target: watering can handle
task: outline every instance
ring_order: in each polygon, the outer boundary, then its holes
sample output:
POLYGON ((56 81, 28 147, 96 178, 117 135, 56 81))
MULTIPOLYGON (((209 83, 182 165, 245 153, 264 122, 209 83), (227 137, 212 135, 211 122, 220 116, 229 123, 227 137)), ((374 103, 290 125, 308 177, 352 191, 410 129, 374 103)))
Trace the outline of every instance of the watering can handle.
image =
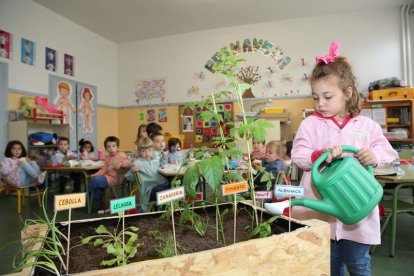
MULTIPOLYGON (((325 161, 328 155, 329 154, 333 151, 331 149, 326 151, 315 161, 315 162, 313 166, 318 171, 319 166, 325 161)), ((342 150, 345 151, 356 153, 360 150, 355 147, 348 145, 341 145, 342 150)), ((373 168, 372 165, 367 165, 366 169, 372 174, 374 174, 373 168)))

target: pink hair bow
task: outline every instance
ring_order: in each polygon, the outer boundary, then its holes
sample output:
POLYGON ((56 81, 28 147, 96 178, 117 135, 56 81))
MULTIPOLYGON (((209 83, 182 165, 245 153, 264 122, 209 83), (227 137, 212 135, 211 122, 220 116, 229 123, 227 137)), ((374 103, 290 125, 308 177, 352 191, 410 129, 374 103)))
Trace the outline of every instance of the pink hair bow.
POLYGON ((325 56, 317 56, 316 59, 316 63, 318 64, 322 62, 323 62, 326 64, 330 63, 335 61, 335 59, 338 55, 339 48, 340 46, 340 42, 338 41, 333 41, 331 44, 329 52, 329 54, 325 56))

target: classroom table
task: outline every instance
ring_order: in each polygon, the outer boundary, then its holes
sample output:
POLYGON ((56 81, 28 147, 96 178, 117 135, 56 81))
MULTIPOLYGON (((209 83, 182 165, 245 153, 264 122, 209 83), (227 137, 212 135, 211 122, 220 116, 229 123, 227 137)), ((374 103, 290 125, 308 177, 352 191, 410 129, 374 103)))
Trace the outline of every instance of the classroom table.
MULTIPOLYGON (((89 176, 103 167, 102 165, 98 166, 77 166, 73 167, 61 166, 51 167, 53 166, 48 166, 41 168, 46 172, 45 179, 45 187, 49 187, 48 182, 48 174, 51 173, 79 173, 83 175, 84 179, 85 190, 86 194, 88 214, 91 214, 92 200, 92 193, 89 194, 89 176)), ((47 205, 47 200, 45 203, 46 207, 47 205)))
MULTIPOLYGON (((396 215, 399 213, 408 212, 414 212, 414 205, 410 204, 408 206, 405 203, 403 208, 400 203, 398 200, 398 195, 400 190, 404 188, 410 188, 414 190, 414 165, 402 165, 401 167, 405 172, 405 174, 400 176, 396 175, 377 175, 376 179, 386 184, 386 188, 384 191, 384 194, 390 194, 392 197, 392 212, 390 217, 391 221, 391 241, 390 256, 395 257, 396 228, 397 224, 397 219, 396 215), (399 204, 400 204, 400 208, 398 210, 399 204), (390 188, 390 190, 386 189, 390 188)), ((385 223, 382 232, 384 231, 389 219, 389 217, 385 223)))

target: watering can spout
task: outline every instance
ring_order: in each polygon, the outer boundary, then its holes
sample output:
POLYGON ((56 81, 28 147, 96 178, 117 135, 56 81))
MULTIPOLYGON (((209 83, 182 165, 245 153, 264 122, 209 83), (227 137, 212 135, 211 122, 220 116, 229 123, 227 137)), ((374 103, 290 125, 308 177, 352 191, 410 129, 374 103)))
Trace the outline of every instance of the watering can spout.
POLYGON ((331 201, 330 203, 328 199, 317 200, 305 198, 299 198, 292 200, 291 205, 292 206, 301 206, 305 207, 321 212, 325 213, 332 216, 337 217, 339 216, 339 211, 331 201))

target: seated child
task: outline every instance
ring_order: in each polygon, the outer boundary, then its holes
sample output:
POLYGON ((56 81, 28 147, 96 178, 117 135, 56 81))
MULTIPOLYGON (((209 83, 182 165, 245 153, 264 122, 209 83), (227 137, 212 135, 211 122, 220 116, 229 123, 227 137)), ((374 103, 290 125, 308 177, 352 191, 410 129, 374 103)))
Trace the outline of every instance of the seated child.
POLYGON ((97 156, 92 152, 94 152, 94 148, 92 144, 89 140, 83 139, 82 138, 79 142, 79 146, 80 160, 91 160, 96 161, 98 160, 97 156))
MULTIPOLYGON (((52 165, 62 164, 66 161, 73 159, 73 154, 69 148, 70 144, 69 139, 65 137, 60 137, 58 141, 58 149, 52 153, 51 160, 52 165)), ((73 178, 78 179, 78 177, 73 174, 63 173, 55 173, 58 180, 58 189, 59 193, 68 192, 68 193, 73 192, 74 189, 79 190, 80 183, 74 183, 73 178)))
MULTIPOLYGON (((286 145, 284 141, 270 141, 266 146, 266 153, 264 158, 258 159, 253 160, 252 164, 253 168, 258 169, 256 168, 263 167, 266 172, 271 172, 276 178, 280 171, 284 170, 285 166, 284 160, 286 153, 286 145)), ((266 186, 267 182, 260 182, 263 173, 261 173, 255 177, 255 185, 257 191, 261 191, 268 190, 266 186)))
POLYGON ((168 140, 168 149, 171 153, 172 149, 176 149, 175 150, 181 149, 181 143, 180 139, 173 137, 168 140))
POLYGON ((6 158, 0 162, 0 172, 1 176, 7 179, 8 183, 13 186, 19 187, 28 185, 32 183, 43 182, 44 174, 41 174, 40 169, 36 162, 31 160, 27 158, 27 153, 25 147, 20 141, 14 140, 8 143, 5 150, 4 154, 6 158), (43 175, 43 179, 39 176, 43 175))
POLYGON ((160 159, 154 158, 153 155, 153 143, 150 138, 144 137, 146 138, 141 138, 138 142, 138 147, 139 157, 134 161, 131 169, 126 173, 125 178, 130 181, 135 181, 134 174, 138 172, 142 181, 140 189, 140 206, 143 212, 148 212, 150 205, 150 201, 156 201, 156 193, 170 188, 170 185, 167 179, 158 172, 158 170, 160 167, 160 159))
POLYGON ((184 153, 181 149, 181 143, 180 139, 176 138, 170 138, 168 141, 168 152, 169 150, 168 158, 168 162, 173 164, 177 163, 181 163, 184 159, 184 153))
POLYGON ((156 159, 160 160, 160 161, 162 164, 163 165, 167 163, 169 161, 167 160, 168 154, 168 150, 167 150, 165 142, 164 137, 160 132, 154 132, 150 137, 153 143, 153 157, 156 159))
POLYGON ((158 132, 158 133, 162 133, 162 129, 161 125, 158 124, 154 122, 149 123, 146 127, 147 137, 150 137, 151 139, 152 134, 158 132))
POLYGON ((266 149, 265 145, 265 141, 262 141, 262 142, 257 139, 254 138, 252 141, 253 150, 251 154, 251 160, 260 159, 265 157, 265 153, 266 149))
POLYGON ((103 201, 101 200, 104 189, 109 186, 115 186, 118 182, 117 176, 118 170, 122 167, 129 168, 131 164, 131 161, 124 152, 119 152, 120 139, 114 136, 108 136, 104 141, 105 149, 109 155, 105 158, 103 167, 96 173, 91 175, 91 178, 89 186, 89 191, 93 193, 93 197, 97 202, 98 205, 103 201))
POLYGON ((138 153, 137 145, 140 138, 148 137, 148 135, 146 129, 147 124, 141 124, 138 128, 135 143, 134 141, 135 147, 135 154, 136 156, 140 155, 138 153))

